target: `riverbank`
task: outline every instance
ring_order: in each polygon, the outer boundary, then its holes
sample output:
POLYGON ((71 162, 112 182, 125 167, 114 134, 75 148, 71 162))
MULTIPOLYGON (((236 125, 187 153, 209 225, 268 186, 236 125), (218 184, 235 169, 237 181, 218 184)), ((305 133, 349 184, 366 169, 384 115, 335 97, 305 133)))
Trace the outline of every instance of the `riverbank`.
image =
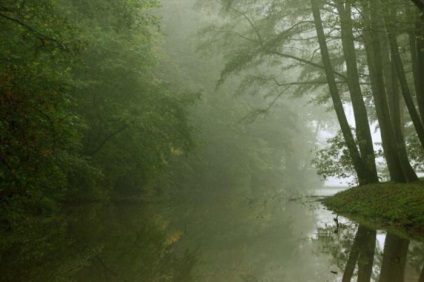
POLYGON ((380 229, 384 229, 402 236, 407 236, 424 242, 424 181, 420 181, 415 183, 402 184, 396 183, 382 183, 355 187, 341 192, 335 195, 322 200, 323 204, 328 208, 340 214, 363 224, 380 229))

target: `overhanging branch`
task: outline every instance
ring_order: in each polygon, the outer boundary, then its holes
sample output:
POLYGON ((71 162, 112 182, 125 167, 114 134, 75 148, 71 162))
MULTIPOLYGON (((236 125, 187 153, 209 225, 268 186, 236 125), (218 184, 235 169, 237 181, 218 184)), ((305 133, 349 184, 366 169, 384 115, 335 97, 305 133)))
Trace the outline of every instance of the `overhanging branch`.
MULTIPOLYGON (((305 59, 301 58, 288 54, 283 53, 278 51, 273 51, 269 53, 271 54, 278 55, 278 56, 286 58, 289 58, 300 62, 317 68, 324 69, 325 69, 323 65, 318 64, 305 59)), ((347 77, 341 73, 337 72, 338 71, 333 71, 333 73, 347 82, 347 77)))
POLYGON ((62 49, 68 51, 68 49, 65 44, 54 38, 46 35, 42 33, 20 20, 10 16, 3 14, 5 13, 0 13, 0 17, 12 22, 13 22, 21 26, 26 29, 32 33, 40 40, 44 43, 45 41, 49 41, 53 42, 62 49))

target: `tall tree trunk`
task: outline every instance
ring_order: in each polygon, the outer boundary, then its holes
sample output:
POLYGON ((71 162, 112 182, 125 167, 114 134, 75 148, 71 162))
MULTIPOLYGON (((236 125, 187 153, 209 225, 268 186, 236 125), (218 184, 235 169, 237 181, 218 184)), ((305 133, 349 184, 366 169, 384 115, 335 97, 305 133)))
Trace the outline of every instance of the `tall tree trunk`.
POLYGON ((391 80, 387 80, 389 81, 387 89, 392 89, 391 94, 388 95, 389 109, 392 119, 392 122, 394 130, 396 141, 404 143, 404 117, 403 102, 401 99, 399 91, 399 82, 397 78, 397 70, 394 61, 390 61, 390 66, 388 66, 389 70, 391 74, 390 76, 391 80))
POLYGON ((315 0, 311 0, 311 6, 313 15, 320 48, 322 58, 325 69, 326 76, 334 108, 346 143, 355 170, 357 174, 360 185, 372 182, 368 179, 369 177, 366 163, 362 160, 348 122, 339 93, 336 83, 328 49, 323 28, 320 12, 319 3, 315 0))
POLYGON ((380 40, 381 36, 377 28, 382 26, 379 21, 377 12, 379 7, 379 1, 375 0, 371 0, 365 3, 363 12, 364 20, 370 23, 370 27, 364 28, 364 40, 366 51, 371 84, 375 107, 380 128, 382 142, 384 153, 387 163, 390 175, 392 181, 399 182, 407 182, 401 162, 392 125, 385 88, 383 72, 383 67, 380 40))
POLYGON ((398 87, 399 83, 401 88, 404 99, 414 124, 420 140, 424 143, 424 128, 418 113, 416 110, 409 88, 404 68, 396 38, 395 26, 391 23, 397 22, 395 12, 391 7, 388 7, 384 13, 385 19, 385 25, 387 36, 383 37, 383 39, 390 49, 383 53, 383 60, 387 61, 387 64, 384 69, 387 74, 386 81, 388 98, 393 130, 398 150, 398 152, 403 172, 407 182, 418 181, 418 177, 409 162, 401 122, 400 103, 398 87), (390 57, 390 51, 391 53, 391 60, 390 57))
POLYGON ((420 117, 415 107, 411 93, 408 84, 405 72, 403 63, 400 56, 399 47, 395 35, 391 31, 389 28, 388 37, 393 60, 396 67, 397 78, 399 79, 400 84, 403 96, 410 115, 412 121, 422 146, 424 147, 424 127, 420 117))
POLYGON ((375 157, 373 145, 366 107, 363 98, 358 71, 356 52, 354 44, 354 39, 352 27, 351 12, 351 7, 349 1, 344 4, 342 0, 335 0, 336 6, 340 17, 342 45, 347 68, 348 86, 352 103, 356 127, 356 132, 358 144, 362 158, 366 163, 369 176, 368 177, 368 182, 373 183, 378 182, 378 177, 375 162, 375 157))
MULTIPOLYGON (((422 80, 420 80, 420 76, 418 66, 418 53, 417 44, 418 44, 416 36, 416 28, 417 24, 413 24, 415 25, 411 25, 408 29, 408 39, 409 43, 410 51, 411 62, 413 75, 415 92, 418 97, 418 92, 420 92, 422 88, 421 89, 422 80)), ((417 13, 413 7, 408 7, 406 11, 408 17, 417 21, 418 17, 417 13)), ((421 118, 423 118, 423 112, 422 112, 420 108, 419 107, 421 118)), ((423 119, 422 119, 423 123, 424 121, 423 119)))
MULTIPOLYGON (((416 44, 415 50, 416 52, 416 63, 417 61, 416 71, 417 73, 415 77, 417 86, 416 93, 418 104, 419 111, 421 116, 421 120, 424 124, 424 78, 423 80, 424 74, 424 15, 420 14, 416 22, 415 34, 416 44)), ((411 51, 412 53, 412 48, 411 51)))
POLYGON ((411 50, 411 56, 413 68, 416 94, 421 120, 424 124, 424 80, 422 79, 424 76, 424 1, 420 0, 411 0, 414 4, 418 11, 415 9, 408 9, 407 12, 409 14, 410 18, 415 19, 415 32, 409 32, 409 39, 411 50))
POLYGON ((404 239, 397 236, 393 234, 388 233, 386 236, 383 254, 383 259, 380 274, 379 282, 400 282, 404 281, 404 275, 407 256, 409 244, 409 240, 404 239))

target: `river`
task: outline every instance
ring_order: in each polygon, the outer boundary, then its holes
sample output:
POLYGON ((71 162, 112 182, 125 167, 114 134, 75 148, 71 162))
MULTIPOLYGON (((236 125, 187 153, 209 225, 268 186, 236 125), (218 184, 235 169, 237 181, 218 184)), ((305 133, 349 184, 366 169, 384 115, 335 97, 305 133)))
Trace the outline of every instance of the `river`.
POLYGON ((142 201, 118 201, 107 205, 97 204, 73 206, 56 217, 35 219, 10 241, 2 240, 0 260, 0 281, 131 281, 272 282, 341 281, 344 276, 356 281, 359 274, 361 281, 419 281, 424 259, 424 247, 422 243, 397 237, 379 230, 373 230, 334 214, 318 202, 319 197, 334 193, 341 188, 325 188, 311 191, 309 195, 287 195, 283 193, 273 193, 253 198, 241 196, 235 201, 218 195, 185 202, 180 200, 169 204, 149 204, 142 201))

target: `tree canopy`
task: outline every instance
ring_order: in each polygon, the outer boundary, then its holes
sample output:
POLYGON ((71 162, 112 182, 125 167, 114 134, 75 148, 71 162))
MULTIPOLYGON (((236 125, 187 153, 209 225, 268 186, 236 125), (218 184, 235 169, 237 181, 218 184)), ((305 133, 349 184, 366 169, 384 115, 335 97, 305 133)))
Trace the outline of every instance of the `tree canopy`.
MULTIPOLYGON (((370 125, 377 121, 380 130, 384 154, 391 179, 400 182, 416 181, 417 177, 410 163, 407 151, 412 149, 416 137, 423 144, 423 119, 420 111, 423 107, 420 81, 422 52, 420 18, 410 1, 393 1, 386 3, 371 1, 273 1, 265 3, 238 1, 226 1, 212 4, 200 1, 204 7, 219 14, 222 20, 210 25, 202 31, 204 40, 201 49, 214 47, 224 55, 225 63, 218 86, 232 75, 242 75, 246 78, 241 86, 242 91, 260 92, 257 89, 268 89, 267 95, 272 97, 307 95, 312 101, 325 102, 331 97, 333 107, 337 116, 348 154, 357 175, 360 184, 378 182, 370 125), (353 108, 354 120, 348 121, 345 108, 348 104, 353 108), (404 128, 412 126, 416 132, 406 136, 408 141, 405 146, 404 128), (403 114, 403 100, 406 106, 408 115, 403 114)), ((412 1, 420 8, 419 1, 412 1)))

